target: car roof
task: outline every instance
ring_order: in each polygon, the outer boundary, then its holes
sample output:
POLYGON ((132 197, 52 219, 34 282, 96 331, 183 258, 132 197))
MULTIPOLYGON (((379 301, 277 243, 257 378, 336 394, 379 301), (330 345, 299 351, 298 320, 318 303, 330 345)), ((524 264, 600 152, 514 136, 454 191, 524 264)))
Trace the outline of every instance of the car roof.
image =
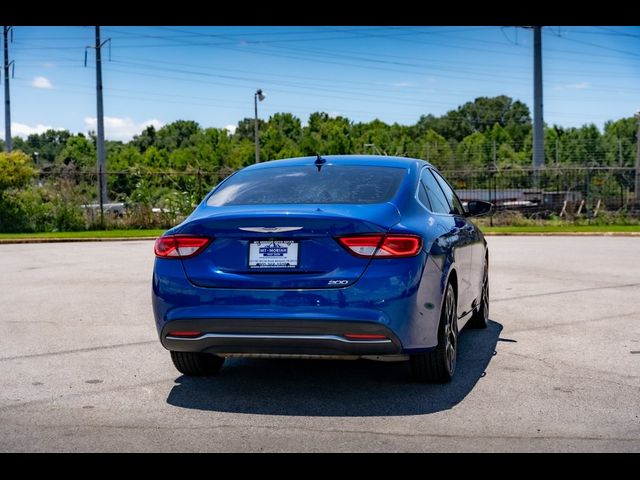
MULTIPOLYGON (((377 166, 403 168, 409 169, 431 164, 421 159, 402 157, 374 155, 322 155, 321 158, 326 160, 325 165, 345 165, 354 166, 358 165, 367 166, 377 166)), ((262 169, 286 166, 296 166, 313 165, 318 156, 308 156, 263 162, 246 167, 246 169, 262 169)))

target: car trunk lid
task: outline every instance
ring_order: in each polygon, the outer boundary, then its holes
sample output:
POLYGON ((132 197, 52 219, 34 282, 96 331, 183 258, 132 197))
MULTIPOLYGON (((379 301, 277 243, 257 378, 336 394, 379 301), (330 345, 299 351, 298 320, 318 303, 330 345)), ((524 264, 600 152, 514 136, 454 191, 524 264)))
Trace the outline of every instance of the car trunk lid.
POLYGON ((192 220, 174 233, 208 236, 213 238, 213 242, 201 253, 195 257, 182 260, 186 275, 193 284, 202 287, 223 288, 270 289, 308 289, 345 287, 358 280, 371 260, 352 255, 334 239, 339 236, 367 233, 385 233, 401 219, 393 203, 370 205, 308 205, 293 207, 273 206, 258 212, 255 206, 210 207, 198 218, 192 220))

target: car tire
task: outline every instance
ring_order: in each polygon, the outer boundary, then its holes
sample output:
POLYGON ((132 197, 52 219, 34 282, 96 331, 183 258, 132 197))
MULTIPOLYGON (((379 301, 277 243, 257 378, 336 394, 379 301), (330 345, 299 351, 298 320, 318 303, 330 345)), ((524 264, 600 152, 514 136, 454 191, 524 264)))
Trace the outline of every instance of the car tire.
POLYGON ((455 372, 458 338, 457 315, 457 301, 453 287, 450 282, 446 288, 444 301, 442 305, 438 330, 438 344, 436 348, 426 352, 417 353, 410 356, 410 364, 413 377, 416 381, 425 382, 443 383, 451 381, 455 372))
POLYGON ((487 328, 489 319, 489 287, 488 264, 486 260, 484 268, 483 283, 480 304, 478 308, 471 317, 467 324, 470 328, 481 329, 487 328))
POLYGON ((205 376, 217 374, 223 365, 225 358, 210 354, 198 352, 188 352, 170 351, 172 361, 178 371, 185 375, 194 376, 205 376))

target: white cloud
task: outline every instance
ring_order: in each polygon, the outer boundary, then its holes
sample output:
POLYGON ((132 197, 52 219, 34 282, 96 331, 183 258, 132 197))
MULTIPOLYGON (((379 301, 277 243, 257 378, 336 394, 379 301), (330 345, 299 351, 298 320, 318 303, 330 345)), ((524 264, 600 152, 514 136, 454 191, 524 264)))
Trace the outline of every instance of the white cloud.
POLYGON ((568 89, 586 89, 591 87, 590 83, 586 81, 581 82, 573 84, 567 84, 554 86, 552 89, 555 91, 560 91, 568 89))
POLYGON ((12 122, 11 125, 12 133, 11 131, 12 136, 18 136, 24 138, 31 134, 39 134, 51 129, 56 130, 64 130, 64 127, 53 127, 49 125, 38 124, 34 126, 29 126, 29 125, 16 122, 12 122))
MULTIPOLYGON (((139 123, 134 122, 131 118, 127 118, 112 117, 104 116, 105 138, 113 140, 129 141, 134 135, 138 135, 151 124, 157 129, 162 127, 163 123, 156 119, 149 120, 139 123)), ((97 131, 97 117, 84 117, 85 129, 97 131)))
POLYGON ((51 82, 48 78, 41 76, 36 76, 33 80, 31 84, 32 87, 42 89, 52 89, 53 87, 52 83, 51 82))
POLYGON ((394 87, 405 88, 410 88, 415 86, 416 85, 410 82, 397 82, 393 84, 394 87))
POLYGON ((41 64, 45 68, 54 68, 56 66, 55 63, 49 62, 45 62, 41 64))
POLYGON ((236 128, 237 130, 237 125, 235 125, 229 124, 224 127, 231 135, 235 134, 236 128))

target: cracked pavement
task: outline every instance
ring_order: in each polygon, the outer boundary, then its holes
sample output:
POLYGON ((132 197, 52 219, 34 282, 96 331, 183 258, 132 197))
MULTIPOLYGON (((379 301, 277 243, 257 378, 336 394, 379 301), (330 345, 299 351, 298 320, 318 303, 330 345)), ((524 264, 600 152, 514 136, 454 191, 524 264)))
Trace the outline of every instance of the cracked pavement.
POLYGON ((194 379, 180 376, 157 340, 150 303, 150 282, 153 254, 151 241, 0 245, 0 386, 0 451, 217 451, 221 452, 274 451, 314 452, 319 451, 619 451, 640 452, 640 239, 631 237, 490 237, 491 323, 487 331, 462 331, 456 378, 448 385, 412 384, 406 363, 350 362, 299 360, 228 360, 219 377, 194 379))

